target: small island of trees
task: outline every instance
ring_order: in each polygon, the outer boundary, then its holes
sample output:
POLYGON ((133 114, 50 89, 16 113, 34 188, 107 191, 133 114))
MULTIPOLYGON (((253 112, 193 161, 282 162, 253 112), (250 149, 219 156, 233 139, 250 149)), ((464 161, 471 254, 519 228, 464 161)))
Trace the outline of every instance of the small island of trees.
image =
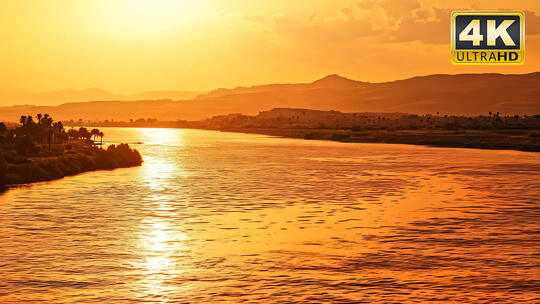
POLYGON ((56 122, 47 114, 37 114, 35 118, 31 116, 21 116, 19 120, 20 125, 8 126, 0 121, 0 186, 51 180, 89 171, 142 165, 142 157, 138 151, 130 148, 128 144, 110 145, 105 149, 103 145, 104 133, 97 129, 89 130, 83 126, 77 129, 72 128, 66 131, 62 122, 56 122))

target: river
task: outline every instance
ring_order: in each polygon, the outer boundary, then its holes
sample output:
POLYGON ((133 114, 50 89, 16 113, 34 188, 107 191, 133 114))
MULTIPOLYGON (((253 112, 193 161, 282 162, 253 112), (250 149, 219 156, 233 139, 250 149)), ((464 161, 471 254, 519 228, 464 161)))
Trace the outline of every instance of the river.
POLYGON ((538 153, 438 148, 404 145, 343 143, 279 138, 260 135, 181 129, 103 128, 107 143, 128 142, 140 151, 145 161, 142 167, 91 172, 59 180, 14 188, 0 195, 0 303, 415 303, 531 303, 539 298, 540 158, 538 153))

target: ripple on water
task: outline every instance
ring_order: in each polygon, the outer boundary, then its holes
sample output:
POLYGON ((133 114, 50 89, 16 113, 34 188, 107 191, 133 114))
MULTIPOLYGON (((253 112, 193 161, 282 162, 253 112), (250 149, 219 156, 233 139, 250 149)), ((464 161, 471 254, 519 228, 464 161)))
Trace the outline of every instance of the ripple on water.
POLYGON ((146 143, 137 145, 145 160, 143 167, 88 173, 56 181, 15 188, 0 196, 0 273, 0 303, 34 302, 119 303, 215 303, 219 302, 242 303, 530 303, 539 298, 538 289, 540 163, 536 153, 450 149, 378 144, 347 144, 274 138, 263 136, 191 130, 118 128, 105 130, 109 140, 146 143))

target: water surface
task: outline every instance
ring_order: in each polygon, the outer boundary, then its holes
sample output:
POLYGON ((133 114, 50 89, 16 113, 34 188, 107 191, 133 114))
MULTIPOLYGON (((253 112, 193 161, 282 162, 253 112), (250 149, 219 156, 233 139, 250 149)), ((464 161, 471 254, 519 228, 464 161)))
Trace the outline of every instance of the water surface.
POLYGON ((0 196, 0 303, 39 302, 48 303, 322 303, 531 303, 539 300, 540 158, 537 153, 435 148, 401 145, 343 143, 276 138, 265 136, 178 129, 142 129, 104 128, 107 142, 133 142, 146 161, 142 167, 93 172, 10 190, 0 196))

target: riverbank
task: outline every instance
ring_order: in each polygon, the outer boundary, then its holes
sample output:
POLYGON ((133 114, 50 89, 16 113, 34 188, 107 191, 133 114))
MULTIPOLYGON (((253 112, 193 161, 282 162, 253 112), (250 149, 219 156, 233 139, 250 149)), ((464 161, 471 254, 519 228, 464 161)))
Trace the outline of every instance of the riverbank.
POLYGON ((89 130, 83 127, 76 129, 72 128, 66 131, 62 122, 55 122, 49 114, 38 114, 34 117, 30 115, 20 117, 20 125, 13 125, 8 128, 6 123, 0 122, 0 188, 4 189, 8 186, 13 185, 53 180, 89 171, 104 170, 127 167, 142 165, 142 157, 138 151, 130 148, 128 144, 110 145, 106 150, 102 148, 104 133, 97 129, 89 130), (93 139, 99 139, 99 146, 93 139))
POLYGON ((220 129, 212 129, 217 131, 259 134, 292 138, 297 138, 309 140, 328 140, 341 142, 358 143, 380 143, 421 145, 437 147, 456 148, 469 148, 499 150, 515 150, 531 152, 540 152, 540 131, 527 129, 470 130, 371 130, 357 131, 334 129, 291 129, 269 128, 224 128, 220 129))
POLYGON ((489 112, 487 116, 457 116, 425 114, 421 115, 401 113, 344 113, 337 111, 324 111, 304 109, 276 108, 253 116, 238 114, 221 115, 198 121, 158 121, 154 119, 143 119, 127 122, 116 121, 94 122, 89 126, 169 128, 186 128, 262 134, 294 138, 329 140, 344 142, 407 144, 459 148, 501 149, 540 152, 540 115, 505 115, 489 112))
POLYGON ((3 151, 2 155, 3 159, 0 160, 0 187, 15 185, 54 180, 86 172, 100 170, 109 170, 119 168, 138 166, 142 164, 142 158, 138 151, 129 147, 127 144, 112 145, 105 149, 99 148, 86 141, 71 141, 64 144, 69 149, 58 152, 54 155, 43 157, 24 157, 10 151, 3 151))
MULTIPOLYGON (((373 130, 353 131, 349 129, 294 128, 211 128, 200 125, 190 125, 174 127, 154 125, 146 127, 161 128, 182 128, 206 130, 252 134, 259 134, 289 138, 312 140, 327 140, 348 143, 378 143, 418 145, 449 148, 467 148, 497 150, 513 150, 529 152, 540 152, 540 129, 498 129, 476 130, 373 130)), ((138 128, 141 126, 131 126, 127 124, 121 127, 138 128)))

